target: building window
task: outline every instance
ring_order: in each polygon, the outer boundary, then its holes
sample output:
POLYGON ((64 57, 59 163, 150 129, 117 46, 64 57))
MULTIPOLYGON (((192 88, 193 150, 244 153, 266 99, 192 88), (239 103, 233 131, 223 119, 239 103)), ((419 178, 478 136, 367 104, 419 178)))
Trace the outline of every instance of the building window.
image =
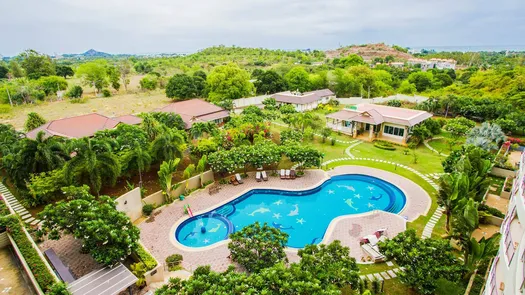
POLYGON ((387 125, 385 125, 384 128, 383 132, 384 134, 388 134, 396 136, 403 137, 405 132, 404 128, 395 127, 387 125))

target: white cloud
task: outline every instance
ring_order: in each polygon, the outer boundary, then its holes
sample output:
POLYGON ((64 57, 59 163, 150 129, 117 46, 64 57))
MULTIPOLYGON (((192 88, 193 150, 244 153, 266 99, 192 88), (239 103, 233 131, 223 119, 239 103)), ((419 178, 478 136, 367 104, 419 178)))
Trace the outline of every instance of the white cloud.
POLYGON ((440 0, 378 0, 372 1, 350 0, 150 0, 146 1, 120 0, 18 0, 3 2, 0 12, 0 25, 3 29, 0 45, 0 54, 14 54, 26 48, 33 48, 47 52, 80 52, 89 48, 111 52, 130 52, 191 51, 207 46, 221 44, 291 49, 307 47, 314 48, 328 48, 346 44, 384 41, 406 45, 500 45, 524 42, 518 37, 525 35, 525 0, 440 0))

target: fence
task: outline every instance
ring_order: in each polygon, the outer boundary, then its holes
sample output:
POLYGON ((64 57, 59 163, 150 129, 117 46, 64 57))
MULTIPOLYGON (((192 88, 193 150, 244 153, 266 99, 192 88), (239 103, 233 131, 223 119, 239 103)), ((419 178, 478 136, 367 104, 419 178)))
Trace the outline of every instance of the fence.
POLYGON ((262 103, 265 99, 270 97, 272 95, 262 95, 260 96, 259 96, 244 98, 233 100, 233 103, 234 109, 240 109, 253 105, 262 105, 262 103))
POLYGON ((340 103, 346 105, 352 105, 364 103, 383 103, 387 102, 391 100, 395 100, 406 101, 414 103, 419 103, 428 100, 428 97, 414 95, 414 96, 399 94, 390 96, 386 97, 377 97, 368 99, 368 98, 359 97, 343 98, 336 98, 340 103))

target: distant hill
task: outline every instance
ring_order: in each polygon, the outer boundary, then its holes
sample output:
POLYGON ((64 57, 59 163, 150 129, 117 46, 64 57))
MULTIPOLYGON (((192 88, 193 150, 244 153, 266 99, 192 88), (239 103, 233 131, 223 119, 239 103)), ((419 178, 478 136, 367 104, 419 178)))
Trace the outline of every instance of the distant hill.
POLYGON ((393 56, 397 60, 407 60, 414 57, 412 55, 406 52, 401 51, 393 47, 387 45, 383 43, 377 43, 379 44, 374 44, 354 45, 342 47, 338 49, 326 51, 326 56, 329 58, 343 57, 347 56, 351 54, 356 54, 362 57, 365 61, 370 61, 377 57, 384 58, 389 55, 393 56))
POLYGON ((90 49, 85 52, 80 54, 64 54, 61 56, 66 57, 73 57, 82 58, 80 57, 89 58, 97 58, 112 57, 113 55, 108 53, 97 51, 93 49, 90 49))

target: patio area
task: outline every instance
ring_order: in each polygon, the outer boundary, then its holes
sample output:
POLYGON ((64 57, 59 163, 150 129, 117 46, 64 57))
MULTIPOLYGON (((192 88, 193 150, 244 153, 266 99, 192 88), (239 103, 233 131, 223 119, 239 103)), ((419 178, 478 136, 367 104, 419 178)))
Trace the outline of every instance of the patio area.
MULTIPOLYGON (((141 241, 162 264, 166 257, 172 254, 181 254, 183 258, 182 266, 192 272, 197 266, 210 265, 213 270, 224 271, 233 262, 228 258, 229 252, 226 242, 206 249, 184 249, 174 243, 174 224, 188 217, 184 212, 183 206, 188 204, 196 215, 229 201, 252 189, 261 188, 267 188, 293 190, 306 190, 317 186, 327 179, 331 175, 354 173, 359 174, 368 174, 389 181, 402 189, 407 197, 407 205, 400 215, 379 211, 375 211, 357 215, 349 215, 340 217, 330 224, 323 241, 328 243, 334 240, 341 240, 343 245, 351 247, 351 255, 359 261, 365 255, 359 246, 359 241, 362 236, 371 234, 380 228, 387 228, 386 236, 392 237, 406 228, 406 219, 413 220, 422 214, 426 214, 430 206, 431 200, 424 190, 409 180, 398 175, 381 170, 356 166, 342 166, 328 172, 321 170, 308 170, 303 177, 292 180, 282 180, 278 177, 270 176, 268 182, 256 182, 254 173, 249 173, 248 178, 244 179, 244 184, 236 186, 230 185, 221 185, 221 190, 217 194, 209 195, 207 190, 201 190, 194 193, 182 201, 177 201, 160 209, 151 222, 146 221, 138 225, 141 230, 141 241)), ((298 261, 298 257, 294 249, 286 249, 290 262, 298 261)))

